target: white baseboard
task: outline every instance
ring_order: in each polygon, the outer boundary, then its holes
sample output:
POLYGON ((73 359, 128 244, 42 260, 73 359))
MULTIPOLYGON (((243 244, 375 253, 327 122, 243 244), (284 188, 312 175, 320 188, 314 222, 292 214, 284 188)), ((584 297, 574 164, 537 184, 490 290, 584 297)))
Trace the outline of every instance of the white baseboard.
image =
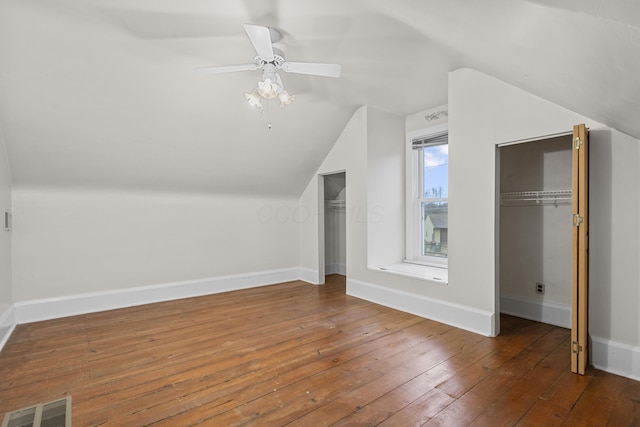
POLYGON ((617 342, 597 337, 591 336, 591 363, 595 368, 615 374, 636 380, 640 380, 640 348, 617 342))
MULTIPOLYGON (((299 279, 308 283, 316 285, 322 284, 325 282, 324 277, 320 277, 320 274, 318 270, 308 269, 310 268, 299 267, 299 279)), ((334 274, 338 274, 346 276, 346 265, 342 264, 328 264, 325 268, 325 275, 334 274)))
POLYGON ((346 278, 347 279, 347 294, 379 304, 440 322, 473 332, 487 336, 496 335, 493 329, 494 321, 494 315, 489 312, 430 298, 423 296, 346 278))
POLYGON ((310 268, 299 267, 299 279, 306 282, 311 284, 318 285, 324 282, 324 280, 320 280, 320 275, 318 270, 308 269, 310 268))
POLYGON ((57 298, 25 301, 15 303, 15 323, 19 324, 89 313, 165 301, 199 296, 255 287, 291 281, 300 279, 300 271, 298 267, 285 269, 264 271, 194 280, 92 293, 74 295, 57 298))
POLYGON ((520 317, 527 319, 554 325, 566 328, 571 328, 571 306, 541 301, 525 297, 509 295, 500 295, 500 311, 503 313, 520 317))
MULTIPOLYGON (((17 324, 57 318, 151 303, 211 294, 298 280, 318 284, 318 271, 304 268, 283 269, 140 287, 57 298, 19 302, 7 308, 0 316, 0 351, 6 343, 17 324)), ((494 316, 489 312, 354 280, 347 279, 347 293, 350 295, 487 336, 492 336, 494 316)), ((597 337, 591 337, 591 360, 595 368, 640 381, 640 348, 597 337)), ((567 309, 554 305, 551 310, 556 318, 565 318, 567 309)), ((501 298, 502 312, 512 302, 522 302, 517 298, 508 297, 508 302, 501 298)), ((547 315, 542 321, 553 324, 547 315)), ((520 309, 519 316, 524 317, 520 309)))
POLYGON ((13 306, 9 306, 0 316, 0 352, 8 340, 16 325, 15 316, 15 310, 13 306))

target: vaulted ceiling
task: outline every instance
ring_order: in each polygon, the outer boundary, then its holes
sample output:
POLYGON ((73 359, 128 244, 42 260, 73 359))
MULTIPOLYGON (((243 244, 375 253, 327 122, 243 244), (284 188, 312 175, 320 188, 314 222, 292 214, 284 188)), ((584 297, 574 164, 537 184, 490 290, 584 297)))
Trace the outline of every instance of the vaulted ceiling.
POLYGON ((321 0, 0 0, 0 128, 7 146, 13 183, 17 187, 81 187, 195 192, 300 194, 356 108, 364 104, 402 116, 447 102, 447 72, 464 67, 477 69, 640 139, 640 3, 627 0, 489 0, 481 2, 458 0, 321 0), (262 113, 251 108, 243 97, 260 79, 260 70, 208 76, 195 72, 197 67, 251 63, 255 53, 241 24, 245 23, 278 27, 284 35, 279 44, 291 61, 341 63, 343 75, 338 79, 281 73, 285 86, 297 99, 284 109, 274 103, 262 113))

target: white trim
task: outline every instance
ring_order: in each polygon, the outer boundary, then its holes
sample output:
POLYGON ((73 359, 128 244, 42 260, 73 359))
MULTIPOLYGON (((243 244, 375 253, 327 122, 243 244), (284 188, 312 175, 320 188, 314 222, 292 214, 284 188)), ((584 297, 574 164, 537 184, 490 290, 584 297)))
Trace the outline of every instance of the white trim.
POLYGON ((640 347, 636 347, 602 338, 591 336, 591 357, 592 365, 596 368, 604 371, 636 380, 640 380, 640 347))
POLYGON ((534 142, 543 140, 556 138, 570 135, 574 135, 572 131, 566 131, 568 132, 563 132, 551 134, 544 135, 536 137, 528 138, 500 143, 495 144, 498 147, 503 147, 520 144, 525 143, 534 142))
POLYGON ((295 268, 264 271, 194 280, 169 283, 108 291, 73 295, 55 298, 25 301, 15 303, 15 321, 20 324, 108 310, 165 301, 206 295, 261 286, 291 281, 300 279, 300 268, 295 268))
POLYGON ((15 310, 13 305, 8 307, 2 315, 0 315, 0 352, 4 346, 7 342, 12 333, 16 326, 15 314, 15 310))
POLYGON ((315 280, 309 281, 309 283, 316 284, 324 283, 325 273, 325 193, 325 175, 319 173, 317 181, 318 189, 317 198, 318 202, 317 219, 318 243, 318 269, 315 280))
POLYGON ((321 280, 320 273, 319 271, 303 267, 299 267, 299 280, 301 280, 311 284, 318 285, 324 283, 324 280, 321 280))
POLYGON ((437 284, 446 285, 448 284, 448 268, 430 266, 411 262, 395 263, 378 267, 369 267, 371 269, 387 273, 400 275, 429 281, 437 284))
POLYGON ((347 278, 347 294, 392 308, 447 324, 486 336, 493 336, 493 314, 490 312, 444 301, 433 299, 420 295, 380 286, 347 278))
POLYGON ((443 258, 432 256, 423 256, 421 247, 424 236, 421 236, 423 224, 421 220, 422 216, 418 197, 421 192, 419 181, 420 160, 412 148, 412 140, 419 137, 425 137, 444 132, 448 132, 449 127, 447 122, 440 124, 411 131, 405 133, 405 234, 405 258, 412 261, 420 261, 428 263, 433 266, 446 268, 448 265, 448 258, 443 258))
POLYGON ((548 302, 520 296, 508 295, 504 294, 500 296, 500 311, 503 313, 520 317, 531 320, 545 323, 566 328, 571 328, 571 306, 555 303, 548 302))

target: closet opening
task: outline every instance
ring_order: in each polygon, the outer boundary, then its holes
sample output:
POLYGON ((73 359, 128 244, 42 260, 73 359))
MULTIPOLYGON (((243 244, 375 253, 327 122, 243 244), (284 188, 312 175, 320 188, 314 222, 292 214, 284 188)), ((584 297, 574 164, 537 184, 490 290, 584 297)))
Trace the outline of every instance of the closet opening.
POLYGON ((572 309, 572 133, 525 142, 498 146, 497 159, 497 184, 499 195, 498 221, 497 296, 500 312, 511 315, 570 329, 572 325, 571 313, 572 309))
POLYGON ((326 276, 335 275, 346 276, 347 269, 346 258, 346 172, 339 172, 325 175, 320 175, 321 195, 323 219, 320 225, 320 240, 324 243, 320 245, 320 271, 322 283, 326 283, 326 276))

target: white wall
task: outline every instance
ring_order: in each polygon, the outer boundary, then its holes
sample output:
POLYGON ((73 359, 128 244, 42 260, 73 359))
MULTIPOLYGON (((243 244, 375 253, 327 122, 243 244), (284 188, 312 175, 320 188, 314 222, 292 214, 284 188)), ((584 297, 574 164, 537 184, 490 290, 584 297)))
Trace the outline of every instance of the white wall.
MULTIPOLYGON (((347 274, 349 279, 368 280, 378 272, 369 271, 368 266, 398 261, 402 259, 404 248, 404 237, 403 233, 404 215, 403 170, 404 119, 363 106, 356 111, 300 198, 301 212, 318 212, 318 175, 346 170, 346 192, 347 196, 346 217, 347 274)), ((309 221, 302 222, 300 249, 302 266, 310 271, 312 278, 318 269, 318 231, 317 218, 310 216, 309 221)), ((315 283, 322 282, 318 278, 315 283)))
POLYGON ((368 220, 367 235, 367 266, 376 267, 401 262, 405 256, 405 161, 404 118, 390 115, 369 107, 367 121, 367 151, 366 155, 367 169, 366 187, 368 220))
MULTIPOLYGON (((0 230, 0 349, 2 346, 3 338, 8 331, 13 320, 8 318, 10 316, 9 310, 13 303, 12 294, 11 242, 13 233, 0 230)), ((0 127, 0 214, 3 218, 5 209, 11 210, 11 180, 5 142, 1 125, 0 127)))
MULTIPOLYGON (((433 281, 382 271, 378 267, 403 260, 404 254, 405 219, 404 190, 405 119, 366 107, 356 111, 316 174, 324 174, 334 171, 346 170, 347 216, 347 292, 352 295, 406 311, 486 334, 490 334, 490 314, 477 310, 472 306, 463 306, 452 301, 451 287, 433 281)), ((300 238, 301 263, 309 281, 319 284, 318 269, 318 223, 316 214, 301 223, 300 238)), ((316 213, 318 204, 318 181, 315 175, 300 198, 300 211, 316 213)))
POLYGON ((29 189, 13 189, 14 224, 13 245, 14 298, 16 302, 114 290, 188 280, 298 267, 299 261, 297 252, 298 226, 292 219, 298 202, 289 198, 212 195, 192 195, 112 192, 64 191, 29 189))
POLYGON ((405 129, 407 133, 442 125, 448 123, 448 104, 443 105, 408 115, 405 120, 405 129))
MULTIPOLYGON (((636 352, 640 351, 640 317, 638 307, 640 307, 640 141, 616 131, 608 130, 590 131, 590 171, 589 212, 590 216, 589 241, 589 290, 590 302, 589 321, 590 335, 600 340, 607 340, 636 347, 636 352)), ((640 358, 633 367, 636 377, 640 380, 640 358)))
POLYGON ((361 107, 354 114, 343 130, 333 147, 311 179, 299 200, 299 207, 300 239, 299 243, 300 263, 305 280, 317 284, 324 282, 324 278, 320 276, 319 234, 321 230, 319 222, 319 198, 324 196, 319 194, 318 175, 346 171, 346 259, 348 276, 362 269, 362 260, 366 258, 366 193, 361 190, 366 187, 366 139, 367 107, 361 107), (365 233, 364 241, 356 239, 365 233))

